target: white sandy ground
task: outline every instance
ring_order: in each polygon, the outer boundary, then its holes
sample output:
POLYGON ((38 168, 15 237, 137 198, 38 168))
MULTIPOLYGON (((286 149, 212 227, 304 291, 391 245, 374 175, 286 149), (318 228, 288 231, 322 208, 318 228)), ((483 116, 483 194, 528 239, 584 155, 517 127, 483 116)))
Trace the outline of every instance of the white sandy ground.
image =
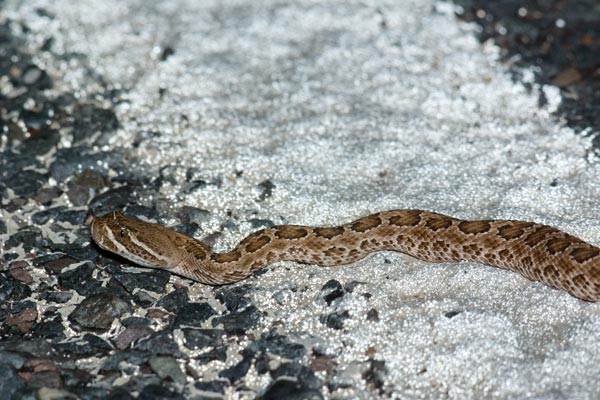
MULTIPOLYGON (((560 100, 555 89, 533 85, 531 92, 511 80, 494 44, 480 45, 474 37, 476 27, 456 21, 451 4, 424 0, 263 2, 250 1, 130 1, 8 0, 5 14, 25 21, 33 30, 29 35, 33 49, 48 35, 55 37, 55 49, 82 53, 92 67, 112 85, 129 90, 128 100, 117 108, 122 128, 110 146, 128 146, 138 132, 160 132, 130 150, 132 159, 146 159, 152 168, 169 165, 181 172, 181 180, 163 193, 173 210, 187 204, 212 211, 211 220, 203 226, 207 235, 219 229, 229 210, 241 221, 260 217, 279 223, 338 224, 371 212, 396 208, 420 208, 472 219, 495 218, 531 220, 556 226, 596 244, 600 243, 600 166, 588 139, 575 134, 550 115, 560 100), (205 179, 221 178, 222 187, 209 186, 188 195, 181 193, 186 169, 195 167, 205 179), (276 185, 271 198, 257 203, 258 184, 267 178, 276 185), (158 56, 169 45, 176 52, 162 63, 158 56), (544 90, 550 102, 542 108, 538 105, 538 93, 544 90), (52 20, 34 11, 41 6, 54 16, 52 20)), ((395 253, 379 253, 354 265, 332 269, 283 262, 262 276, 250 278, 255 304, 268 314, 257 333, 277 324, 281 333, 333 357, 348 388, 322 394, 329 398, 370 398, 378 395, 361 379, 369 353, 386 364, 385 386, 394 398, 480 399, 484 398, 595 399, 600 392, 600 305, 587 303, 512 273, 477 264, 429 264, 395 253), (326 306, 318 298, 320 287, 330 279, 362 282, 337 305, 352 315, 341 332, 327 328, 318 321, 326 306), (380 322, 365 321, 370 307, 379 310, 380 322), (461 312, 451 319, 443 315, 452 310, 461 312)), ((71 91, 91 92, 78 62, 59 63, 41 54, 40 58, 71 91)), ((216 249, 228 249, 252 230, 244 221, 235 229, 226 229, 216 249)), ((259 392, 267 381, 251 370, 244 384, 259 392)), ((197 284, 190 290, 195 301, 212 296, 209 288, 197 284)), ((211 377, 217 364, 199 367, 200 375, 211 377)), ((251 392, 229 396, 251 397, 251 392)), ((175 277, 172 282, 189 283, 175 277)))

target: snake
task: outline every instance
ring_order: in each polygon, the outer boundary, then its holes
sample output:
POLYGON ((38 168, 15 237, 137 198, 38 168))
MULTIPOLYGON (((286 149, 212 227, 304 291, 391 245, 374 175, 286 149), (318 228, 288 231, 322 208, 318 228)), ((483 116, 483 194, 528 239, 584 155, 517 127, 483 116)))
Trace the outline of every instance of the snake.
POLYGON ((527 278, 564 291, 582 300, 593 302, 600 300, 600 248, 556 228, 539 223, 511 220, 464 220, 438 213, 421 210, 390 210, 367 215, 348 223, 336 226, 316 227, 297 225, 279 225, 255 231, 239 242, 230 252, 214 252, 208 244, 164 226, 127 216, 117 210, 101 216, 89 215, 85 222, 90 226, 91 236, 98 246, 142 266, 161 269, 209 285, 223 285, 240 281, 264 267, 280 261, 292 261, 329 267, 354 263, 375 252, 382 251, 397 251, 421 260, 435 263, 476 262, 516 272, 527 278))

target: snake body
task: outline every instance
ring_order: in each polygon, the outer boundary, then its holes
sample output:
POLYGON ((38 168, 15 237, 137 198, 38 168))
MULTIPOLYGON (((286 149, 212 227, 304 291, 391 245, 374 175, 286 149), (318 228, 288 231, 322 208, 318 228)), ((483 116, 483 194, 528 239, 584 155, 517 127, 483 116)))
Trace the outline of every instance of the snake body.
POLYGON ((230 252, 216 253, 205 243, 160 225, 128 217, 116 211, 101 217, 90 216, 88 220, 94 241, 102 248, 144 266, 164 269, 205 284, 220 285, 239 281, 267 265, 284 260, 326 266, 337 266, 355 262, 374 252, 385 250, 398 251, 429 262, 452 262, 465 261, 478 262, 516 272, 528 278, 565 291, 578 298, 589 301, 600 301, 600 249, 556 228, 532 222, 505 220, 462 220, 445 215, 421 210, 391 210, 368 215, 346 224, 332 227, 314 227, 294 225, 282 225, 256 231, 245 238, 230 252))

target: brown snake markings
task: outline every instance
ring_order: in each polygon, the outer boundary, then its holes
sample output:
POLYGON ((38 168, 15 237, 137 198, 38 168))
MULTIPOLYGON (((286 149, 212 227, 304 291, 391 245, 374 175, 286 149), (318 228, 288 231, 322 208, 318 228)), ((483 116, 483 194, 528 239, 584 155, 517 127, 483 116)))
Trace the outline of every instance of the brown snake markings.
POLYGON ((528 278, 565 291, 576 297, 590 301, 600 301, 600 249, 558 229, 531 222, 501 220, 467 221, 432 212, 416 210, 395 210, 376 213, 337 227, 316 227, 285 225, 259 230, 246 237, 231 252, 215 254, 205 243, 157 224, 149 223, 125 216, 119 212, 113 212, 101 217, 89 217, 87 223, 91 225, 92 238, 101 248, 118 254, 132 261, 145 266, 164 269, 206 284, 220 285, 238 281, 269 264, 284 260, 331 266, 353 263, 376 251, 386 250, 399 251, 428 262, 455 262, 460 260, 483 263, 517 272, 528 278))

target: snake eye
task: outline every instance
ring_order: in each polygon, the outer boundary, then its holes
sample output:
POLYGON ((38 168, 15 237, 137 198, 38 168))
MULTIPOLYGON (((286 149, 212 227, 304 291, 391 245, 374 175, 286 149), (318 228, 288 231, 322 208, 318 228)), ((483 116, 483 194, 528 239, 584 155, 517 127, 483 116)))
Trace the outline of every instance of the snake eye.
POLYGON ((122 228, 121 228, 119 233, 120 237, 125 237, 125 230, 122 228))

